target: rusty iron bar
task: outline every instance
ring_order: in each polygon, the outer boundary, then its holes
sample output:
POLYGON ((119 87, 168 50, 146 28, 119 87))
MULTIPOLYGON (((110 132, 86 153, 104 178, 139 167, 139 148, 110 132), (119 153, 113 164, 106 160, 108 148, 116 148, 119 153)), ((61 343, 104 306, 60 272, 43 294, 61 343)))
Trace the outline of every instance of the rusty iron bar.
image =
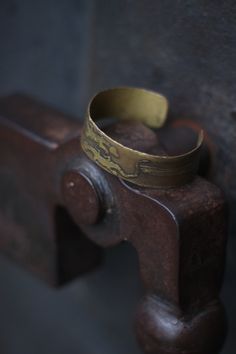
MULTIPOLYGON (((125 240, 133 245, 138 254, 141 278, 146 290, 146 294, 137 312, 136 325, 137 338, 145 353, 165 354, 174 353, 215 354, 220 351, 225 337, 225 314, 219 298, 224 269, 227 228, 227 214, 225 202, 220 189, 198 175, 193 182, 182 187, 155 189, 137 187, 121 180, 102 170, 85 156, 80 147, 81 124, 27 96, 16 95, 0 99, 0 248, 2 252, 51 284, 60 284, 97 265, 100 258, 99 246, 106 247, 115 245, 125 240)), ((168 127, 157 134, 140 124, 118 123, 106 127, 106 132, 124 144, 142 151, 178 153, 190 146, 194 139, 194 131, 186 125, 168 127), (171 137, 166 145, 166 135, 171 137)), ((204 174, 209 157, 206 147, 201 164, 201 174, 204 174)))

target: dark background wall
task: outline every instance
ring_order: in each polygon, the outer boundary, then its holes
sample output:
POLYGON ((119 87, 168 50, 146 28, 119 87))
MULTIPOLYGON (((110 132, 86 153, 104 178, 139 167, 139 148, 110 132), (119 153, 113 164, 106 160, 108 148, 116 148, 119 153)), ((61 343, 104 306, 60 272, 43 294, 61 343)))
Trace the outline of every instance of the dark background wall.
MULTIPOLYGON (((0 95, 23 90, 67 112, 82 118, 89 97, 96 91, 105 87, 128 84, 152 88, 166 94, 170 101, 172 116, 191 117, 202 124, 215 142, 217 155, 212 167, 211 179, 224 189, 231 204, 231 227, 226 278, 223 290, 223 297, 229 314, 230 330, 224 354, 234 354, 236 349, 234 334, 236 327, 236 310, 235 259, 236 249, 234 233, 233 212, 236 194, 236 160, 231 151, 236 151, 235 97, 236 65, 236 5, 234 1, 164 0, 113 0, 43 0, 39 1, 21 0, 0 0, 0 95)), ((104 266, 88 276, 80 279, 59 291, 50 289, 2 258, 0 264, 0 354, 38 354, 57 353, 108 354, 139 353, 132 332, 132 317, 141 292, 136 256, 129 247, 123 245, 107 252, 104 266)))

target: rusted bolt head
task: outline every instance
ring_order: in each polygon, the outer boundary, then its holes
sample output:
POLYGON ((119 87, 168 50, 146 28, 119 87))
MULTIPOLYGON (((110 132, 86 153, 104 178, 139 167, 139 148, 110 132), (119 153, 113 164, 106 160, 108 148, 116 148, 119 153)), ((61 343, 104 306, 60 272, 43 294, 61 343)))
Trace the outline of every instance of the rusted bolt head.
POLYGON ((101 213, 101 204, 100 200, 99 195, 93 182, 86 175, 79 171, 69 171, 63 176, 62 183, 62 191, 65 204, 75 221, 79 224, 91 225, 97 222, 101 213))

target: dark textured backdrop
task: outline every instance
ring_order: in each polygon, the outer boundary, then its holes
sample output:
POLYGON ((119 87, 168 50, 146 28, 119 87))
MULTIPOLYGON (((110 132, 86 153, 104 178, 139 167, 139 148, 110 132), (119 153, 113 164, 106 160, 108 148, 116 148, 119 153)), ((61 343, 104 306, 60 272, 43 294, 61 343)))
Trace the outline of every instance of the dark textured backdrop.
MULTIPOLYGON (((169 97, 173 116, 192 117, 203 125, 216 142, 218 162, 213 161, 211 178, 224 188, 233 207, 236 196, 236 159, 232 152, 236 150, 236 89, 236 2, 231 0, 220 1, 200 0, 48 0, 0 0, 0 95, 16 91, 23 91, 34 95, 66 112, 82 117, 89 96, 100 88, 118 85, 135 85, 148 87, 162 92, 169 97)), ((139 353, 132 332, 132 317, 141 291, 139 282, 136 256, 128 246, 121 246, 107 252, 104 266, 87 277, 83 277, 72 284, 57 292, 47 288, 32 277, 2 258, 0 264, 0 354, 6 354, 74 354, 110 354, 139 353)), ((236 352, 235 332, 236 328, 236 310, 235 259, 236 251, 232 207, 231 228, 226 279, 223 294, 230 320, 230 332, 224 353, 232 354, 236 352)))

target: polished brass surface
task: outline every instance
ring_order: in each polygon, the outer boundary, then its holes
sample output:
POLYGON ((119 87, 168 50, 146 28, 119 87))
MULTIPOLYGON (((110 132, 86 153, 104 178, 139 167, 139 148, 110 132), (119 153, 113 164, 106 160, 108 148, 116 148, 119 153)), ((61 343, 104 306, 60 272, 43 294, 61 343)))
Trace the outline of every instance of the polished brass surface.
POLYGON ((164 156, 153 155, 128 148, 109 137, 99 128, 95 122, 100 119, 105 118, 115 117, 122 120, 132 120, 142 122, 150 127, 157 128, 162 126, 165 122, 168 108, 168 103, 165 97, 157 93, 143 89, 137 88, 124 87, 111 89, 98 93, 91 101, 88 108, 82 134, 81 141, 82 148, 89 158, 90 158, 101 167, 110 173, 130 182, 136 185, 156 188, 165 186, 169 187, 181 185, 190 182, 194 177, 198 168, 199 153, 203 138, 203 131, 199 135, 198 140, 195 148, 183 154, 175 156, 162 155, 164 156))

